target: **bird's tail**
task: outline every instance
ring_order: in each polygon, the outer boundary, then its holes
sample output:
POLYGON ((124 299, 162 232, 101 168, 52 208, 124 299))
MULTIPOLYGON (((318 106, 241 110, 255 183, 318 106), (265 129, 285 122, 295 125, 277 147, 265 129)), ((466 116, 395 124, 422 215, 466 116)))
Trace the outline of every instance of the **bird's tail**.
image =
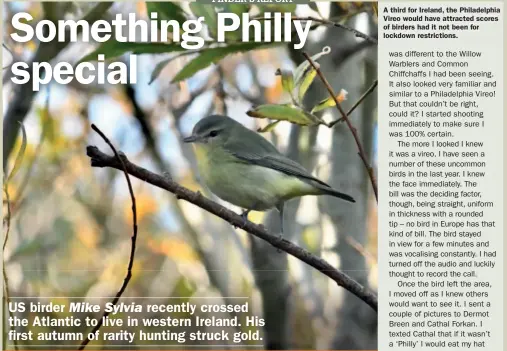
POLYGON ((353 197, 350 196, 346 194, 340 192, 328 186, 327 186, 319 184, 318 185, 319 190, 321 190, 323 194, 330 195, 344 200, 350 202, 354 203, 356 202, 353 197))

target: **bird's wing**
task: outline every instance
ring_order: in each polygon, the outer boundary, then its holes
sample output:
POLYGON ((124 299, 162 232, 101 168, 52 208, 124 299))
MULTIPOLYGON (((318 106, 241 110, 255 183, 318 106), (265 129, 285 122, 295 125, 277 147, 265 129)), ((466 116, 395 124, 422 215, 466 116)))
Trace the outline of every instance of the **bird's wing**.
POLYGON ((225 146, 227 150, 237 158, 243 162, 260 166, 276 170, 286 174, 302 178, 319 183, 327 187, 331 187, 329 185, 311 175, 303 166, 280 153, 278 151, 274 146, 261 136, 255 135, 259 138, 236 138, 232 141, 228 141, 225 146))

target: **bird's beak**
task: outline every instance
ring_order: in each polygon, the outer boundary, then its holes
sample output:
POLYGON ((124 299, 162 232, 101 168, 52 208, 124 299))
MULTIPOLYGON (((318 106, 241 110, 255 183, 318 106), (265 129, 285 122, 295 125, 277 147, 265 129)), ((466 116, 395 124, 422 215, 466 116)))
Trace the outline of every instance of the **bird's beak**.
POLYGON ((185 138, 182 140, 186 143, 192 143, 197 141, 198 139, 198 137, 194 135, 192 135, 190 136, 185 138))

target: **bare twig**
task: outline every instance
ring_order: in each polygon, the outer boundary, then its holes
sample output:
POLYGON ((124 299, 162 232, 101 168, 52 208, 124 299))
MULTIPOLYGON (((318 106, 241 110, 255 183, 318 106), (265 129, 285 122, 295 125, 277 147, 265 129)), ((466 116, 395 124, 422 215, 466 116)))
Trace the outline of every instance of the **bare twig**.
POLYGON ((302 52, 303 55, 316 71, 318 75, 326 87, 329 93, 332 97, 336 105, 336 107, 342 116, 347 125, 351 132, 356 143, 358 149, 358 153, 366 168, 371 182, 375 197, 378 203, 378 196, 377 183, 375 175, 373 169, 368 162, 367 157, 359 137, 356 129, 351 123, 346 112, 343 109, 333 89, 330 84, 325 77, 320 69, 306 52, 302 52))
POLYGON ((11 206, 10 199, 8 191, 7 186, 4 186, 5 201, 7 209, 7 211, 6 218, 4 219, 6 226, 6 231, 4 236, 3 249, 4 251, 8 240, 10 230, 11 212, 11 206))
POLYGON ((156 151, 156 147, 155 134, 149 122, 149 119, 139 104, 135 96, 135 90, 133 85, 129 83, 125 84, 125 94, 127 98, 132 105, 133 115, 139 124, 142 133, 145 138, 147 145, 148 150, 150 151, 155 160, 159 165, 163 163, 161 156, 156 151))
MULTIPOLYGON (((27 140, 26 136, 26 132, 24 127, 21 122, 20 124, 22 132, 22 140, 20 149, 16 157, 12 170, 8 173, 4 174, 3 189, 5 196, 5 201, 7 209, 7 215, 3 222, 6 226, 2 251, 4 252, 9 238, 10 229, 12 217, 12 211, 11 202, 8 189, 9 182, 15 175, 20 168, 25 154, 27 140)), ((10 295, 8 285, 8 279, 5 267, 5 260, 2 263, 2 269, 5 292, 5 301, 7 302, 7 306, 10 302, 10 295)), ((17 350, 17 341, 13 340, 15 349, 17 350)), ((8 330, 14 330, 14 325, 10 325, 8 330)), ((12 317, 13 313, 9 308, 9 316, 12 317)), ((4 312, 2 314, 2 320, 5 321, 4 312)), ((5 350, 5 346, 3 343, 2 345, 5 350)))
MULTIPOLYGON (((115 157, 113 158, 118 166, 118 169, 123 170, 127 183, 132 203, 133 223, 133 232, 131 238, 131 249, 127 272, 122 285, 112 302, 114 307, 117 303, 126 289, 132 276, 132 269, 134 261, 137 236, 137 218, 136 201, 126 164, 130 163, 122 153, 121 157, 113 145, 98 127, 93 124, 90 126, 95 132, 99 134, 110 147, 114 153, 115 157)), ((104 321, 111 312, 104 312, 97 325, 92 329, 91 333, 94 333, 100 329, 104 321)), ((83 350, 90 341, 88 335, 85 340, 80 344, 79 350, 83 350)))
POLYGON ((378 40, 369 35, 368 35, 357 30, 353 28, 338 22, 334 22, 330 20, 322 19, 314 17, 309 16, 305 17, 301 17, 293 16, 292 19, 293 20, 307 21, 311 21, 319 23, 326 25, 332 26, 346 30, 353 33, 356 37, 359 37, 370 42, 374 44, 378 44, 378 40))
POLYGON ((332 58, 333 64, 334 62, 335 67, 338 67, 348 59, 359 52, 365 49, 369 48, 375 44, 368 41, 363 41, 351 43, 345 46, 341 47, 333 53, 332 58))
POLYGON ((355 250, 369 261, 370 264, 377 264, 377 258, 364 247, 364 246, 351 236, 347 235, 346 237, 345 235, 345 239, 349 245, 353 247, 355 250))
MULTIPOLYGON (((7 186, 7 179, 8 178, 4 179, 3 189, 5 196, 5 200, 7 211, 6 216, 4 220, 6 227, 4 238, 3 247, 3 252, 5 252, 5 248, 8 241, 11 223, 11 203, 7 186)), ((6 272, 5 266, 5 262, 2 262, 2 268, 4 288, 4 298, 7 303, 3 306, 10 304, 10 294, 8 284, 8 278, 6 272)), ((14 347, 17 351, 17 342, 14 338, 14 347)), ((5 350, 6 338, 4 337, 3 346, 5 350)), ((12 318, 12 312, 8 307, 9 315, 12 318)), ((5 319, 3 313, 2 314, 3 321, 5 322, 5 319)), ((10 326, 10 330, 14 328, 14 326, 10 326)), ((5 308, 2 310, 5 311, 5 308)))
MULTIPOLYGON (((4 241, 3 246, 3 250, 4 252, 8 240, 11 222, 11 207, 8 190, 6 185, 4 185, 4 189, 7 212, 5 221, 6 223, 6 229, 4 241)), ((5 267, 5 262, 3 262, 2 269, 3 276, 4 294, 4 298, 7 303, 5 305, 9 306, 10 300, 9 283, 5 267)), ((17 344, 17 340, 14 338, 13 342, 15 350, 18 350, 17 344)), ((13 317, 13 313, 10 308, 7 308, 10 317, 13 317)), ((5 350, 6 337, 3 337, 3 346, 5 350)), ((3 313, 2 314, 3 321, 5 322, 5 319, 3 313)), ((10 329, 14 329, 14 326, 10 326, 9 330, 10 329)), ((8 334, 5 333, 4 336, 8 334)), ((5 308, 2 310, 5 311, 5 308)))
MULTIPOLYGON (((309 21, 315 22, 319 24, 331 26, 343 29, 353 33, 357 37, 359 37, 374 44, 378 44, 378 40, 372 36, 359 31, 353 28, 343 24, 339 22, 334 21, 333 19, 329 19, 319 18, 311 16, 300 17, 296 16, 292 16, 290 20, 309 21)), ((350 14, 342 17, 341 20, 343 21, 348 19, 355 15, 356 15, 363 11, 358 12, 350 14)), ((251 19, 262 21, 267 20, 267 18, 263 17, 256 16, 251 19)), ((311 24, 310 30, 317 29, 318 25, 311 24)))
MULTIPOLYGON (((185 111, 188 109, 195 99, 209 90, 215 89, 217 83, 212 83, 208 82, 190 94, 184 103, 176 107, 171 108, 172 114, 175 119, 175 124, 178 124, 185 111)), ((213 104, 211 104, 211 109, 213 109, 213 104)))
POLYGON ((216 85, 215 92, 215 96, 217 101, 216 106, 218 113, 225 115, 227 115, 228 111, 226 100, 227 95, 225 91, 225 75, 223 67, 219 64, 217 66, 217 71, 219 79, 219 83, 216 85))
POLYGON ((15 175, 20 168, 23 160, 26 148, 27 139, 26 138, 26 132, 24 127, 20 122, 22 133, 22 140, 20 149, 16 157, 12 170, 4 175, 3 190, 6 198, 7 210, 7 216, 5 222, 7 227, 4 240, 3 246, 3 250, 5 250, 9 235, 12 212, 11 202, 9 197, 8 186, 10 181, 15 175))
MULTIPOLYGON (((5 269, 5 265, 4 263, 3 269, 4 291, 4 298, 7 303, 5 305, 9 306, 11 299, 10 300, 9 282, 5 269)), ((12 341, 13 341, 14 349, 18 351, 18 343, 15 337, 12 341)), ((5 345, 7 341, 7 336, 6 338, 7 333, 4 333, 3 344, 4 350, 6 350, 5 345)), ((14 317, 13 313, 10 308, 7 308, 9 316, 9 317, 13 318, 14 317)), ((14 326, 11 325, 9 329, 14 331, 14 326)), ((3 311, 7 310, 4 307, 3 311)), ((5 317, 4 320, 5 322, 5 317)), ((6 324, 8 323, 3 323, 6 324)))
POLYGON ((124 159, 122 165, 116 157, 107 155, 102 152, 95 146, 87 146, 87 154, 91 159, 91 163, 92 167, 109 167, 122 170, 124 165, 127 173, 135 177, 155 186, 175 194, 177 198, 185 200, 225 220, 234 226, 238 227, 259 238, 268 242, 275 247, 282 250, 308 264, 332 279, 338 284, 355 295, 366 303, 377 312, 377 296, 344 273, 336 269, 323 259, 316 256, 289 241, 282 238, 267 231, 264 226, 255 224, 249 221, 245 221, 241 216, 213 201, 205 197, 199 192, 194 192, 182 186, 170 179, 161 175, 155 174, 124 159))
MULTIPOLYGON (((363 101, 368 95, 374 91, 378 84, 378 80, 375 80, 365 93, 361 96, 351 108, 347 111, 346 115, 349 116, 363 101)), ((345 121, 344 117, 340 117, 340 118, 336 120, 329 123, 329 128, 333 127, 337 123, 345 121)))
POLYGON ((257 69, 250 55, 247 56, 247 63, 252 72, 254 84, 251 85, 255 87, 260 90, 259 91, 256 97, 252 95, 243 91, 239 86, 238 81, 235 77, 231 79, 230 83, 234 88, 238 95, 240 95, 235 98, 241 98, 247 102, 248 102, 255 106, 265 103, 265 90, 262 85, 259 81, 257 74, 257 69))

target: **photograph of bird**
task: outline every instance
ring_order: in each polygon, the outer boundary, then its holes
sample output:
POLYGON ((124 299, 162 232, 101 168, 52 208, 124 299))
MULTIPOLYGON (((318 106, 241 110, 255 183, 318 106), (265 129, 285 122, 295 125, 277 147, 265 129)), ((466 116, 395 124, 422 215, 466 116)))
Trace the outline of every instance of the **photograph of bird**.
POLYGON ((285 202, 293 198, 309 195, 330 195, 352 203, 356 202, 351 196, 335 190, 331 186, 316 178, 307 170, 303 166, 280 153, 275 146, 259 134, 247 128, 230 117, 218 115, 211 115, 199 121, 194 127, 191 135, 184 138, 184 142, 193 144, 200 176, 210 191, 223 200, 243 209, 242 216, 246 222, 249 211, 264 211, 275 208, 279 211, 281 226, 281 235, 283 235, 283 218, 285 202))

